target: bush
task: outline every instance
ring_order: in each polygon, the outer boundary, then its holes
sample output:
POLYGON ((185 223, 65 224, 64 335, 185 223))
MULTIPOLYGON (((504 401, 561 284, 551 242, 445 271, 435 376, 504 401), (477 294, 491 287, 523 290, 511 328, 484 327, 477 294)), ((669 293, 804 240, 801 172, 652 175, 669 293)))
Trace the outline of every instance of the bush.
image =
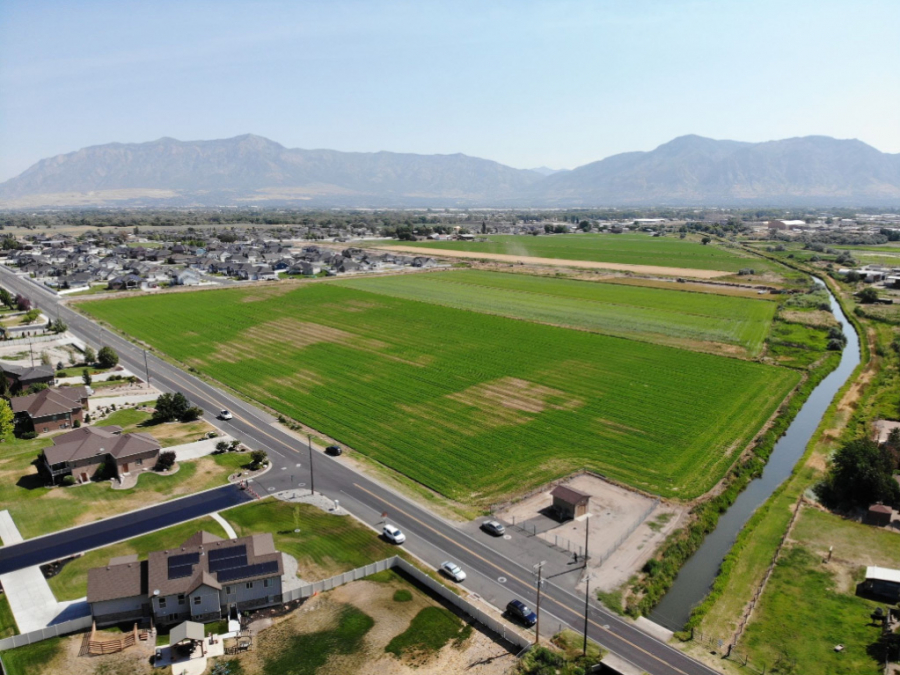
POLYGON ((171 469, 174 465, 177 457, 173 451, 162 451, 160 454, 154 468, 155 471, 165 471, 171 469))
POLYGON ((222 440, 217 443, 215 447, 217 453, 224 453, 228 451, 231 445, 226 441, 222 440))
POLYGON ((29 440, 33 439, 37 437, 37 433, 34 431, 28 431, 21 434, 20 433, 20 438, 24 440, 29 440))
POLYGON ((89 414, 85 412, 84 417, 84 423, 87 424, 91 422, 91 418, 89 414))
POLYGON ((198 420, 203 414, 203 412, 201 408, 194 406, 187 409, 181 417, 181 421, 185 422, 189 422, 198 420))
POLYGON ((79 428, 81 427, 81 423, 79 420, 75 420, 73 423, 73 428, 79 428))
POLYGON ((69 474, 69 475, 64 476, 62 480, 62 484, 65 486, 71 486, 75 484, 75 478, 73 475, 69 474))
POLYGON ((267 453, 262 450, 255 450, 250 453, 251 461, 251 469, 258 469, 268 461, 267 453))
POLYGON ((870 304, 874 303, 878 301, 878 295, 877 291, 873 288, 864 288, 858 295, 859 301, 864 304, 870 304))

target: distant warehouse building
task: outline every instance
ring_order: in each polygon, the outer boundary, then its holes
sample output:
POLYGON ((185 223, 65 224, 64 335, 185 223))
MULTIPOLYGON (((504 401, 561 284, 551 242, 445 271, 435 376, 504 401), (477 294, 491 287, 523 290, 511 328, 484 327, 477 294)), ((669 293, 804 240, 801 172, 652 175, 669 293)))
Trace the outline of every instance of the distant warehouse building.
POLYGON ((871 566, 866 568, 866 576, 863 585, 863 589, 870 594, 882 597, 892 602, 896 602, 900 601, 900 570, 871 566))

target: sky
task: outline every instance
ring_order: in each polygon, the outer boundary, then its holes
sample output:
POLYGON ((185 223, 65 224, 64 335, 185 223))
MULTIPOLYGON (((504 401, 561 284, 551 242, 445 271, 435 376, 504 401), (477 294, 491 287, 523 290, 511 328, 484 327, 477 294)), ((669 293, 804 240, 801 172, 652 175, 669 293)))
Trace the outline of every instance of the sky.
POLYGON ((650 149, 683 134, 756 142, 813 134, 859 139, 885 152, 900 153, 900 0, 849 0, 664 0, 385 2, 378 0, 295 0, 291 2, 177 1, 173 2, 1 0, 0 5, 0 181, 8 179, 43 158, 109 142, 147 142, 166 136, 186 140, 224 138, 252 132, 290 147, 448 154, 460 152, 521 168, 571 168, 621 152, 650 149))

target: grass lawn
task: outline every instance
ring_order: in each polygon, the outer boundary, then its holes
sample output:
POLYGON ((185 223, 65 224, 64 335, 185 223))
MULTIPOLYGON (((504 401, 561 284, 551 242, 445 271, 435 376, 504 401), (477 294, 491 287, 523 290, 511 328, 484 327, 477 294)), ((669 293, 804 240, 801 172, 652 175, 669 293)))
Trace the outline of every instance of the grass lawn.
POLYGON ((871 625, 869 616, 879 603, 857 597, 850 590, 838 589, 835 578, 819 556, 800 546, 792 546, 783 553, 761 599, 755 616, 739 644, 739 649, 748 653, 755 668, 765 667, 783 673, 843 675, 880 674, 883 670, 882 665, 869 651, 879 638, 881 628, 871 625), (843 644, 845 648, 841 653, 833 651, 836 644, 843 644))
POLYGON ((19 633, 17 625, 9 604, 6 594, 0 594, 0 639, 6 638, 19 633))
POLYGON ((819 555, 827 554, 829 547, 833 547, 833 557, 837 559, 848 560, 862 566, 867 565, 890 567, 896 567, 900 558, 900 536, 871 526, 845 519, 833 514, 815 509, 808 508, 803 510, 791 532, 791 539, 819 555))
POLYGON ((151 414, 146 412, 134 409, 122 409, 112 413, 95 423, 94 426, 121 426, 124 433, 140 432, 149 434, 156 438, 164 448, 197 441, 205 438, 207 433, 211 431, 218 433, 216 429, 202 419, 192 422, 175 422, 159 423, 153 422, 151 414))
POLYGON ((463 632, 467 629, 471 633, 471 628, 467 626, 454 614, 444 607, 425 607, 415 616, 406 630, 392 639, 384 650, 400 658, 404 653, 413 652, 429 654, 438 651, 451 640, 464 638, 463 632))
POLYGON ((179 545, 199 530, 204 530, 222 538, 228 537, 217 521, 210 517, 204 517, 88 552, 66 564, 58 575, 47 580, 58 601, 72 600, 84 597, 87 591, 87 571, 91 568, 105 566, 111 558, 135 553, 143 560, 150 551, 167 549, 179 545))
POLYGON ((62 647, 64 638, 53 638, 3 652, 2 656, 5 669, 5 675, 31 675, 35 673, 42 672, 45 665, 56 657, 62 647))
POLYGON ((772 301, 681 291, 677 285, 665 289, 470 270, 460 270, 455 272, 348 279, 336 283, 370 292, 475 311, 590 330, 596 332, 691 348, 696 343, 723 343, 742 346, 751 357, 760 352, 777 307, 772 301))
POLYGON ((268 675, 313 675, 333 656, 344 654, 353 654, 362 648, 363 637, 374 627, 374 620, 366 614, 351 605, 344 605, 339 614, 336 624, 332 628, 312 633, 298 634, 284 644, 281 651, 274 653, 267 652, 264 658, 264 672, 268 675))
POLYGON ((297 558, 299 565, 299 576, 308 581, 326 578, 398 554, 399 549, 383 541, 376 533, 361 525, 353 518, 330 515, 310 505, 289 503, 269 498, 228 510, 222 514, 240 536, 264 532, 272 532, 276 548, 297 558))
POLYGON ((704 245, 696 238, 661 237, 655 238, 645 234, 566 234, 547 236, 511 235, 491 235, 486 242, 439 241, 415 242, 389 242, 383 246, 399 245, 446 250, 460 250, 475 253, 486 253, 614 263, 717 270, 736 272, 743 268, 766 269, 771 267, 771 263, 716 243, 704 245))
POLYGON ((484 505, 581 468, 589 468, 639 488, 669 497, 692 498, 711 488, 798 381, 798 372, 757 363, 360 291, 334 282, 140 297, 80 304, 81 308, 291 418, 297 419, 440 493, 466 503, 484 505))
POLYGON ((8 439, 0 445, 0 509, 8 509, 22 536, 28 538, 97 520, 152 504, 187 495, 224 484, 228 476, 248 461, 247 455, 235 453, 210 456, 181 464, 177 473, 167 476, 147 472, 140 476, 136 487, 126 490, 113 490, 108 482, 66 487, 47 488, 31 463, 42 449, 51 443, 49 438, 40 438, 28 441, 8 439))

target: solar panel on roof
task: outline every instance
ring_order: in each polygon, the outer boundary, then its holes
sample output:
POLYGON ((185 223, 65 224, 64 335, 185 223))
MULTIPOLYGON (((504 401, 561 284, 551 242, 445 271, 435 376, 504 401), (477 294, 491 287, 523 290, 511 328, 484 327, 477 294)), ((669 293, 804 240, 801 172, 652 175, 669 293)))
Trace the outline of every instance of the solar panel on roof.
POLYGON ((173 556, 168 557, 168 564, 169 568, 178 567, 185 565, 193 565, 199 563, 199 553, 195 552, 194 553, 190 553, 173 556))
POLYGON ((222 570, 235 568, 245 566, 247 565, 247 557, 245 553, 242 553, 241 555, 233 557, 209 561, 208 566, 210 572, 218 572, 222 570))
POLYGON ((229 558, 242 556, 246 558, 246 545, 237 545, 235 546, 210 550, 208 556, 210 561, 214 561, 229 558))
POLYGON ((170 567, 168 570, 168 579, 171 580, 183 578, 192 576, 193 570, 193 565, 181 565, 183 566, 170 567))
POLYGON ((232 581, 257 576, 276 573, 278 570, 278 565, 277 561, 271 561, 269 562, 261 563, 230 569, 220 571, 217 575, 217 580, 220 582, 232 581))

